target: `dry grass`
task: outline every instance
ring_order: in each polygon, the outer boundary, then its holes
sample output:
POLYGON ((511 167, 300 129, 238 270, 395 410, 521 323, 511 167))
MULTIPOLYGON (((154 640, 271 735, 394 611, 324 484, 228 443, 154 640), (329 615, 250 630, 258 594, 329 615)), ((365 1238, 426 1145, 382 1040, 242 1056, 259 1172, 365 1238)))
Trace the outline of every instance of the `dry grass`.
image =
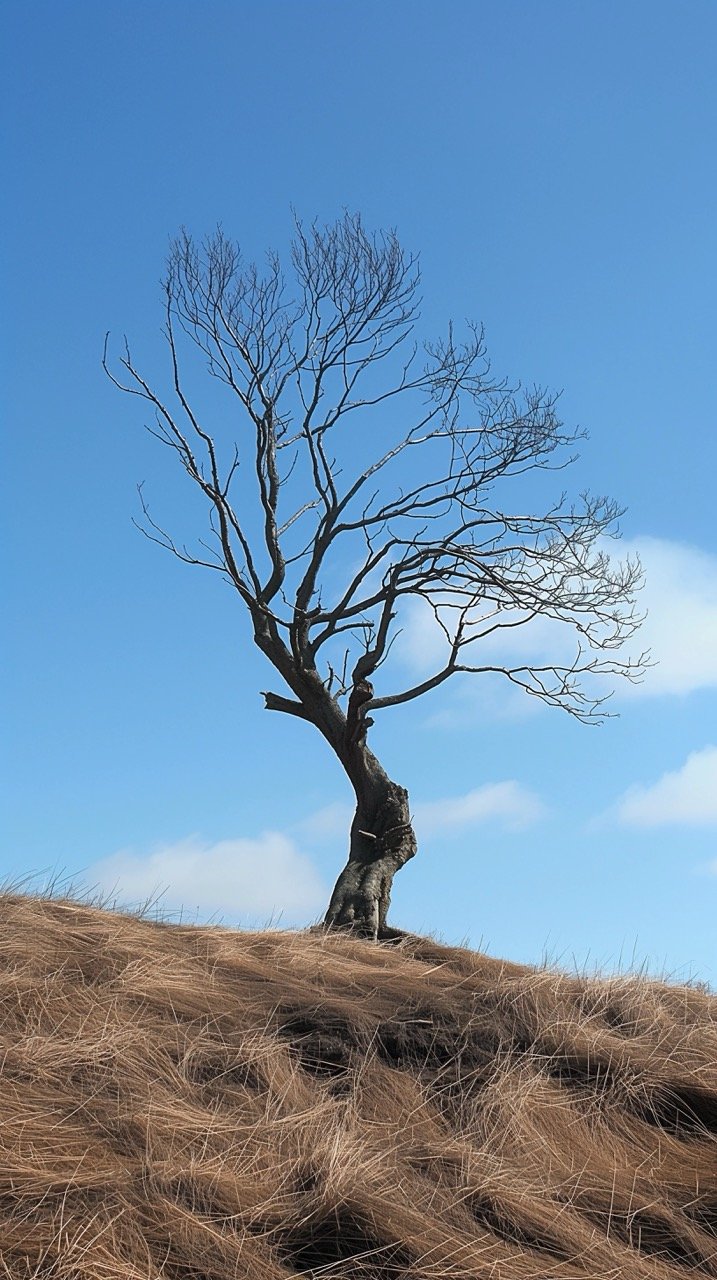
POLYGON ((171 925, 72 901, 0 894, 1 1120, 0 1277, 64 1280, 226 1280, 283 1280, 300 1275, 358 1280, 548 1280, 717 1276, 717 1001, 703 991, 635 978, 585 979, 525 968, 415 938, 389 948, 338 937, 171 925))

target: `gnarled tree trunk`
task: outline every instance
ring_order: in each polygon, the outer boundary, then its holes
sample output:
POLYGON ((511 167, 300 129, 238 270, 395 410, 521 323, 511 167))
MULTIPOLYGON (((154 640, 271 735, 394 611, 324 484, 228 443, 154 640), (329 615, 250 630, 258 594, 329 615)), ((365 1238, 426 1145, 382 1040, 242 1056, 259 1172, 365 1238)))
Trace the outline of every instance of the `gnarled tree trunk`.
POLYGON ((268 709, 290 713, 312 723, 334 750, 352 786, 356 800, 356 809, 350 831, 349 858, 335 885, 324 920, 325 928, 342 928, 375 940, 401 937, 401 931, 389 927, 386 920, 394 875, 418 850, 410 814, 407 790, 392 780, 365 742, 372 720, 366 713, 373 697, 373 686, 365 676, 356 675, 346 712, 328 692, 315 670, 305 668, 298 674, 289 657, 266 626, 265 632, 257 628, 257 644, 264 650, 284 676, 297 698, 297 702, 267 691, 263 694, 268 709))
POLYGON ((389 927, 386 921, 394 875, 417 851, 417 843, 411 820, 407 790, 391 780, 364 741, 369 720, 361 714, 362 705, 372 697, 373 689, 367 680, 355 688, 350 701, 342 742, 334 745, 353 787, 356 798, 356 808, 350 832, 349 858, 336 883, 324 921, 326 926, 348 928, 363 936, 379 939, 400 936, 400 932, 389 927))
POLYGON ((349 858, 336 883, 325 918, 327 927, 347 927, 362 935, 378 939, 398 936, 398 932, 387 925, 386 920, 394 874, 417 852, 417 844, 409 813, 407 790, 392 781, 382 772, 384 777, 377 781, 372 794, 359 798, 351 828, 349 858))

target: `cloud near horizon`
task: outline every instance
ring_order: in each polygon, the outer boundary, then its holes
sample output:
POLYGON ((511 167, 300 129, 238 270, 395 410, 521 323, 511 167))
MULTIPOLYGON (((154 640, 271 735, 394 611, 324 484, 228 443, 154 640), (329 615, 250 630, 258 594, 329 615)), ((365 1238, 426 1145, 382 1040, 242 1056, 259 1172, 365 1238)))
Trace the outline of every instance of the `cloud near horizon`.
POLYGON ((618 820, 627 825, 649 828, 668 825, 705 826, 717 825, 717 746, 709 745, 691 754, 681 768, 664 773, 654 784, 643 786, 634 786, 627 790, 618 803, 616 809, 618 820))
POLYGON ((221 916, 264 924, 270 919, 283 925, 302 923, 324 912, 329 890, 311 860, 297 846, 291 838, 279 832, 267 831, 255 839, 238 838, 209 842, 195 835, 159 847, 149 854, 141 855, 132 850, 121 850, 87 867, 83 878, 106 893, 126 901, 142 902, 161 893, 161 909, 197 911, 204 915, 215 912, 221 916))
MULTIPOLYGON (((323 879, 311 857, 302 850, 304 845, 324 846, 339 840, 341 856, 347 848, 352 809, 346 802, 334 801, 307 816, 286 832, 266 831, 256 838, 231 838, 212 842, 195 835, 162 845, 145 854, 125 848, 88 866, 81 875, 84 882, 119 903, 128 904, 159 900, 160 910, 196 912, 203 918, 213 914, 231 922, 265 927, 269 921, 286 928, 322 916, 332 888, 323 879)), ((514 780, 484 785, 463 795, 416 804, 413 814, 420 839, 438 835, 449 837, 490 821, 499 821, 507 831, 522 830, 538 821, 547 810, 538 796, 514 780)))

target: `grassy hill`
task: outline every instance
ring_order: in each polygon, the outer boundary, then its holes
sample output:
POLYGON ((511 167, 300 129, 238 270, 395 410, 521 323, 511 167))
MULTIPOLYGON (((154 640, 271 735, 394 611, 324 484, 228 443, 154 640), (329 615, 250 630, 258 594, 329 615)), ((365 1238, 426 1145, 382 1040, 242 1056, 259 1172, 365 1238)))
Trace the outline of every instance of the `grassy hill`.
POLYGON ((0 894, 0 1277, 64 1280, 284 1280, 301 1275, 349 1280, 593 1280, 717 1276, 717 1000, 700 990, 636 978, 582 979, 505 963, 419 938, 387 946, 316 934, 254 933, 163 923, 72 901, 0 894))

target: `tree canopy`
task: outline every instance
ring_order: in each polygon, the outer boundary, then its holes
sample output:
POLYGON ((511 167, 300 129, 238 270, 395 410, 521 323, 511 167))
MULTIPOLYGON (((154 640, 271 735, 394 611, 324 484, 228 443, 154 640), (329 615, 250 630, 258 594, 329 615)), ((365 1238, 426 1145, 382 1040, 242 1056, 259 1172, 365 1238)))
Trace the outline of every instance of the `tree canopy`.
POLYGON ((642 621, 634 602, 642 571, 636 558, 617 559, 608 549, 622 511, 610 497, 550 495, 535 474, 564 470, 573 460, 578 433, 565 428, 558 415, 556 394, 539 387, 522 388, 492 375, 482 327, 471 324, 460 339, 450 324, 444 338, 418 342, 420 265, 392 232, 368 233, 360 216, 347 213, 331 226, 296 224, 287 271, 273 252, 261 267, 244 261, 240 248, 220 229, 199 245, 185 231, 172 243, 163 287, 170 377, 162 393, 140 371, 126 343, 116 372, 105 366, 116 386, 150 404, 154 416, 148 428, 174 455, 207 502, 207 528, 191 548, 156 522, 142 494, 143 531, 181 559, 219 573, 233 586, 249 616, 253 638, 286 686, 263 694, 268 709, 298 716, 317 727, 343 764, 357 797, 348 861, 334 892, 325 923, 390 937, 386 916, 393 874, 417 851, 406 791, 390 779, 366 742, 376 713, 419 697, 458 674, 497 674, 542 701, 589 723, 604 717, 607 692, 593 677, 640 679, 646 656, 626 657, 624 647, 642 621), (434 670, 411 683, 387 659, 412 602, 430 608, 443 644, 434 670), (573 638, 572 653, 533 661, 496 657, 496 637, 547 619, 573 638), (227 394, 223 406, 212 395, 209 420, 199 404, 198 367, 227 394))

